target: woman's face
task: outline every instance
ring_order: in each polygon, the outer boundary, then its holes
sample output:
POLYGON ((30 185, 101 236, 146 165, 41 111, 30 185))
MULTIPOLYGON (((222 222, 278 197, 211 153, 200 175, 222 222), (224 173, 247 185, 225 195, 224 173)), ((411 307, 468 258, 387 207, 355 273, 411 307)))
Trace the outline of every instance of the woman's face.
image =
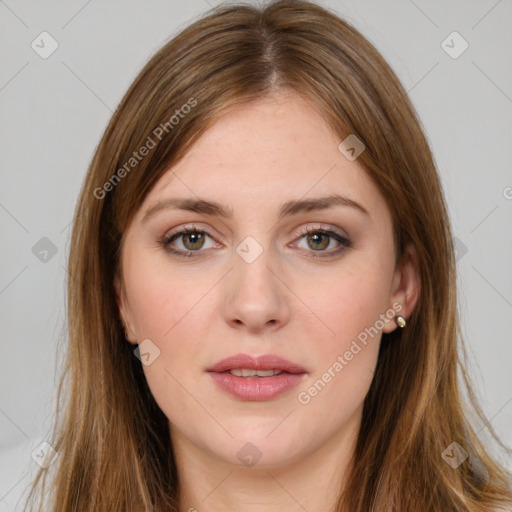
POLYGON ((144 372, 155 400, 169 419, 173 444, 192 446, 208 457, 239 465, 279 466, 354 439, 359 428, 363 402, 373 378, 382 333, 396 330, 395 314, 407 317, 412 307, 410 291, 415 287, 412 268, 408 262, 395 269, 392 218, 383 197, 358 162, 347 158, 338 147, 342 142, 308 103, 291 93, 275 95, 225 114, 200 138, 187 155, 155 184, 127 230, 122 253, 123 282, 115 281, 121 313, 130 343, 139 343, 144 372), (236 370, 257 368, 282 372, 271 377, 269 372, 254 376, 236 370), (241 358, 210 371, 223 359, 242 354, 241 358))

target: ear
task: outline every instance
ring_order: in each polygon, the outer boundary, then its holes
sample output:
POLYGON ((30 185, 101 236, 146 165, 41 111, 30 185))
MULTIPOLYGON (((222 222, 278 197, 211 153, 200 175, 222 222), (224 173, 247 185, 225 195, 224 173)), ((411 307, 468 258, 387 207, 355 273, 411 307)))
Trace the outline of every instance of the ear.
POLYGON ((390 306, 396 313, 395 318, 384 325, 383 332, 388 333, 393 331, 399 326, 396 322, 396 316, 401 316, 407 320, 412 313, 418 301, 421 286, 418 259, 415 247, 410 243, 405 249, 399 264, 396 269, 393 277, 392 288, 392 293, 390 299, 390 306))
POLYGON ((114 285, 116 296, 116 300, 121 322, 125 331, 125 336, 128 341, 133 344, 137 344, 137 338, 135 334, 135 330, 133 328, 130 316, 125 290, 121 280, 117 274, 114 278, 114 285))

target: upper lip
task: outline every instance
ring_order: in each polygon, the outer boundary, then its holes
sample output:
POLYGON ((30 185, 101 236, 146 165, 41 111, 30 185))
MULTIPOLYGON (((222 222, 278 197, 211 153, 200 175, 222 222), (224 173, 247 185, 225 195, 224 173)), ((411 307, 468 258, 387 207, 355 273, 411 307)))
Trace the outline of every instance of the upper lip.
POLYGON ((305 369, 299 365, 277 355, 272 354, 268 354, 253 356, 247 354, 239 353, 221 360, 214 365, 208 368, 207 371, 218 373, 235 369, 273 370, 295 374, 306 373, 305 369))

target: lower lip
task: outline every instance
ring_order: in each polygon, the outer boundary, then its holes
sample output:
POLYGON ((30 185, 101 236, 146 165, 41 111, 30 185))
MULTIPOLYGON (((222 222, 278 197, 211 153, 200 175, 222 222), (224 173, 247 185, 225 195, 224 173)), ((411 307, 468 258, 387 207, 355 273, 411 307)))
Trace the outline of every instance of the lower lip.
POLYGON ((270 377, 256 377, 250 378, 240 377, 233 375, 228 372, 223 373, 213 372, 209 372, 212 377, 221 389, 234 396, 243 400, 254 401, 262 401, 269 400, 297 386, 306 374, 305 373, 297 374, 284 373, 270 377))

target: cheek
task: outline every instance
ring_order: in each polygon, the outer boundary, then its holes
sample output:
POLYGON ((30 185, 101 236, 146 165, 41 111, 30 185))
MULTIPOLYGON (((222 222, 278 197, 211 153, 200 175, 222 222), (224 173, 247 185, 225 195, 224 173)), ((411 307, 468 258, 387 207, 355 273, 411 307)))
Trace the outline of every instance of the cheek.
MULTIPOLYGON (((297 418, 301 418, 301 435, 308 439, 318 437, 320 431, 327 438, 349 425, 356 427, 361 414, 364 401, 372 382, 379 352, 380 333, 364 343, 358 340, 356 332, 360 329, 353 323, 349 327, 338 322, 338 337, 336 342, 326 344, 321 347, 321 353, 313 354, 318 362, 316 370, 297 391, 295 398, 296 402, 297 418)), ((360 325, 364 325, 364 321, 360 318, 360 325)))
POLYGON ((171 339, 182 324, 186 324, 191 339, 194 339, 194 331, 200 329, 201 322, 193 321, 195 316, 200 312, 203 300, 215 283, 214 276, 203 273, 200 278, 191 270, 177 271, 168 264, 157 264, 153 261, 145 264, 142 256, 134 266, 127 265, 126 285, 127 293, 130 298, 130 306, 131 316, 139 339, 149 338, 158 343, 163 343, 171 339))
POLYGON ((309 413, 325 417, 325 410, 331 411, 328 422, 332 421, 333 425, 345 419, 361 405, 372 381, 379 350, 383 320, 389 308, 390 290, 388 284, 389 270, 385 270, 378 262, 365 262, 361 259, 360 265, 351 265, 350 269, 330 274, 328 279, 320 279, 315 282, 322 287, 322 293, 317 286, 308 293, 305 286, 301 296, 314 314, 308 315, 302 326, 310 342, 308 346, 310 360, 317 362, 315 371, 301 388, 297 398, 299 403, 306 406, 309 413))
MULTIPOLYGON (((350 342, 367 329, 375 325, 382 314, 386 312, 389 307, 390 294, 389 281, 389 270, 385 271, 378 263, 369 261, 365 264, 362 260, 359 265, 353 265, 341 268, 339 272, 330 272, 326 276, 317 275, 314 279, 306 278, 300 287, 299 295, 311 313, 303 319, 305 326, 308 330, 308 337, 313 340, 322 341, 314 344, 316 350, 325 354, 330 354, 350 346, 350 342), (311 282, 315 283, 313 288, 311 282)), ((378 330, 383 329, 381 320, 377 325, 378 330)))
POLYGON ((126 279, 131 311, 139 341, 149 339, 159 348, 159 354, 150 365, 144 365, 143 370, 154 399, 167 417, 186 431, 189 418, 200 418, 205 423, 211 420, 202 407, 191 396, 197 386, 196 377, 202 370, 200 354, 204 351, 204 345, 208 340, 207 331, 210 324, 206 315, 212 296, 208 292, 216 282, 214 276, 208 275, 202 277, 194 276, 193 270, 176 272, 168 265, 144 265, 141 257, 132 275, 133 279, 126 279))

